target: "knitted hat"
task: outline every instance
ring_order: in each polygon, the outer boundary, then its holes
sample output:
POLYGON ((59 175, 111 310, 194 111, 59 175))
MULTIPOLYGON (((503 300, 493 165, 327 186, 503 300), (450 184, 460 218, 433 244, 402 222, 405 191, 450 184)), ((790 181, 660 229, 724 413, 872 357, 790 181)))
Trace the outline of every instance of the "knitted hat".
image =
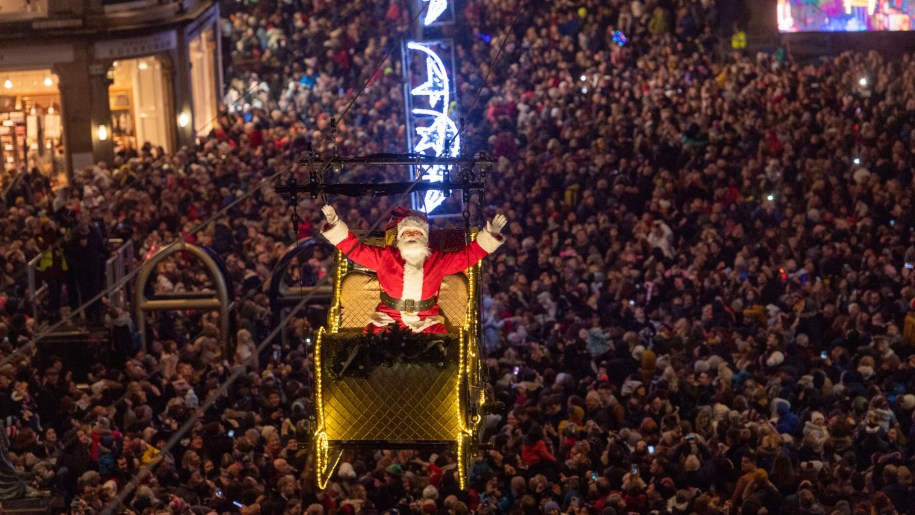
POLYGON ((400 477, 403 473, 403 469, 399 463, 394 463, 385 468, 385 472, 393 476, 400 477))

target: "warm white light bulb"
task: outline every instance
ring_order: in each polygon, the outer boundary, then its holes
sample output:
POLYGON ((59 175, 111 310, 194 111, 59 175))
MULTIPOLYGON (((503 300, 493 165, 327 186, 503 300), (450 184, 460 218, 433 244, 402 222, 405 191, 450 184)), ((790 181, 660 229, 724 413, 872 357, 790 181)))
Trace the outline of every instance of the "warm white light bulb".
POLYGON ((104 141, 108 139, 108 129, 106 125, 99 125, 98 130, 98 138, 100 141, 104 141))
POLYGON ((7 79, 4 83, 4 87, 7 89, 11 89, 13 86, 13 84, 11 80, 7 79))
POLYGON ((44 80, 44 85, 48 87, 52 86, 53 85, 53 81, 51 77, 46 77, 44 80))
POLYGON ((859 79, 859 85, 863 87, 866 87, 868 83, 868 81, 866 77, 863 77, 859 79))
POLYGON ((185 112, 183 112, 179 115, 178 120, 178 125, 182 128, 186 127, 189 125, 190 121, 190 116, 185 112))

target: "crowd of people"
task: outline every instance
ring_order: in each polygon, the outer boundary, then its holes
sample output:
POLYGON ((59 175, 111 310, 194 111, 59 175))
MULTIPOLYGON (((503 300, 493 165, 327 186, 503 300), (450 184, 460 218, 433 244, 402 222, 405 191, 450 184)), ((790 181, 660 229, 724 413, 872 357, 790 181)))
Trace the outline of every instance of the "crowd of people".
MULTIPOLYGON (((482 437, 493 445, 475 460, 465 491, 457 487, 454 455, 403 451, 347 452, 326 490, 316 490, 311 454, 303 437, 312 405, 311 335, 320 319, 294 318, 287 338, 257 349, 272 328, 264 282, 290 242, 312 236, 321 219, 319 202, 303 199, 296 210, 303 223, 293 228, 291 206, 261 180, 290 170, 308 149, 327 155, 335 143, 343 155, 402 151, 406 144, 399 58, 381 61, 413 23, 406 0, 363 3, 359 10, 324 0, 223 0, 222 35, 229 95, 212 132, 172 154, 152 146, 120 149, 114 162, 85 168, 55 192, 39 173, 12 170, 1 226, 0 414, 10 443, 9 463, 31 492, 51 491, 55 513, 199 513, 288 514, 433 513, 886 514, 915 512, 911 463, 915 448, 915 318, 915 212, 913 206, 915 58, 848 53, 799 64, 785 54, 721 53, 718 6, 714 0, 465 1, 457 19, 458 90, 461 100, 478 98, 464 146, 490 150, 496 159, 476 220, 501 212, 509 219, 506 245, 488 261, 482 279, 488 389, 506 408, 485 418, 482 437), (132 316, 104 299, 90 312, 117 333, 111 362, 94 364, 87 378, 77 378, 59 357, 23 351, 44 321, 31 319, 24 264, 41 255, 51 299, 42 310, 51 321, 103 290, 88 269, 105 255, 107 235, 133 241, 139 261, 178 237, 210 247, 223 258, 239 307, 234 349, 225 349, 215 314, 188 311, 164 313, 149 324, 148 349, 140 350, 132 316), (243 376, 215 398, 219 386, 237 371, 243 376), (167 443, 189 419, 193 427, 173 444, 167 443)), ((213 280, 180 253, 160 264, 152 289, 170 294, 205 287, 213 280)), ((366 228, 392 207, 389 198, 333 202, 352 228, 366 228)), ((331 268, 330 254, 316 253, 294 272, 319 280, 331 268)))

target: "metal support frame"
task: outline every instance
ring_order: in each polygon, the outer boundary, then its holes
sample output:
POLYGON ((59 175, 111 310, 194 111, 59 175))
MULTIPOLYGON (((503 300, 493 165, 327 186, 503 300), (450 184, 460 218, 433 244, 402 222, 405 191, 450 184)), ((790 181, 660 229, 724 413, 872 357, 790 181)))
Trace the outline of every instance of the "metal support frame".
POLYGON ((451 195, 453 191, 462 191, 469 198, 469 191, 485 189, 484 182, 487 168, 494 163, 485 152, 480 152, 475 158, 458 157, 454 158, 442 157, 437 158, 414 154, 380 154, 358 157, 344 157, 334 156, 324 161, 316 154, 312 153, 307 158, 300 161, 301 165, 312 167, 311 180, 306 184, 300 184, 293 179, 283 185, 276 186, 275 191, 279 194, 289 196, 293 202, 301 192, 310 194, 313 199, 324 194, 331 194, 357 197, 362 196, 389 196, 402 194, 406 192, 421 192, 439 190, 444 192, 446 197, 451 195), (454 182, 452 174, 448 174, 442 182, 343 183, 329 184, 314 170, 319 168, 325 171, 328 169, 341 170, 348 165, 371 166, 452 166, 460 168, 462 172, 454 182))
POLYGON ((184 310, 189 309, 218 310, 220 315, 220 327, 225 355, 230 356, 235 352, 231 345, 233 339, 230 333, 229 306, 229 288, 221 267, 211 253, 205 248, 183 241, 179 241, 161 249, 143 264, 137 278, 135 289, 135 304, 137 323, 143 350, 147 350, 145 312, 152 311, 184 310), (216 288, 216 292, 189 292, 185 294, 170 295, 166 298, 146 297, 146 285, 159 263, 166 258, 178 252, 188 252, 203 263, 210 275, 216 288))
MULTIPOLYGON (((309 250, 320 246, 326 247, 329 253, 336 251, 326 240, 318 238, 301 240, 289 246, 278 261, 271 274, 269 285, 269 298, 271 305, 273 327, 277 326, 282 319, 282 313, 284 309, 293 307, 307 295, 313 294, 312 298, 316 303, 325 304, 332 298, 333 287, 329 285, 319 286, 296 285, 291 287, 283 282, 289 266, 293 259, 300 256, 309 250)), ((285 330, 281 333, 285 336, 285 330)))
POLYGON ((33 319, 38 320, 40 301, 48 291, 47 284, 38 285, 37 280, 37 270, 42 256, 39 254, 28 262, 27 267, 28 298, 31 304, 33 319))
MULTIPOLYGON (((423 166, 442 165, 468 167, 491 166, 495 162, 484 153, 480 153, 477 157, 435 157, 418 154, 405 154, 384 153, 365 156, 347 157, 333 157, 327 160, 331 164, 340 164, 341 166, 352 165, 406 166, 423 166)), ((311 165, 320 164, 324 162, 317 154, 313 154, 299 161, 301 165, 311 165)))

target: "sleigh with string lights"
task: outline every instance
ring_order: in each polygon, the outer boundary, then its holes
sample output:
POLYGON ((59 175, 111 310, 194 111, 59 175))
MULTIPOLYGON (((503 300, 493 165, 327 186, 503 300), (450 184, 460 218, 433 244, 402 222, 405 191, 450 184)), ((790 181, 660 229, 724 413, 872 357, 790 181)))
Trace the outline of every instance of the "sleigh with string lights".
MULTIPOLYGON (((317 485, 324 489, 345 449, 450 449, 455 455, 460 487, 464 487, 473 457, 480 447, 478 432, 484 410, 488 409, 481 363, 480 305, 478 283, 480 264, 444 278, 437 300, 449 334, 422 334, 393 330, 378 334, 364 334, 363 330, 377 307, 381 291, 375 272, 356 265, 337 249, 332 293, 326 326, 320 328, 315 339, 315 429, 313 435, 317 485)), ((470 226, 469 206, 471 190, 482 190, 488 159, 428 158, 421 156, 375 156, 364 158, 335 158, 323 161, 313 155, 302 163, 312 168, 309 184, 287 183, 276 191, 290 196, 294 206, 298 195, 403 196, 413 192, 440 191, 446 196, 463 194, 463 228, 430 230, 430 246, 445 251, 460 249, 477 236, 470 226), (442 182, 366 183, 330 184, 324 181, 327 170, 340 170, 354 165, 397 166, 445 166, 459 173, 445 173, 442 182)), ((355 232, 368 245, 385 246, 393 241, 397 230, 367 234, 355 232)))

